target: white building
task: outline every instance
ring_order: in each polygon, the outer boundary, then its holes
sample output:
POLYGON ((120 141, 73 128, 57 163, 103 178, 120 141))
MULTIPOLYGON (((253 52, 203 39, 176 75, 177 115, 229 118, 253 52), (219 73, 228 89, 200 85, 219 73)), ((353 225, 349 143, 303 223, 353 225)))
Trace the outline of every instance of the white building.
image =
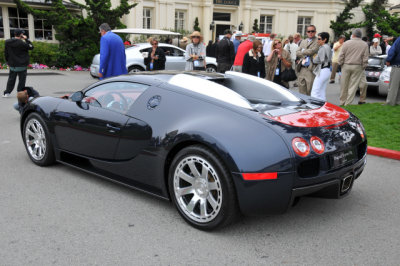
MULTIPOLYGON (((137 6, 132 9, 130 14, 123 17, 122 21, 129 28, 181 29, 192 31, 195 19, 198 18, 201 31, 206 41, 221 34, 228 28, 234 30, 240 27, 244 33, 251 32, 255 19, 257 19, 259 28, 264 33, 274 32, 284 36, 298 32, 305 36, 305 27, 309 24, 314 24, 319 32, 323 31, 332 32, 329 27, 331 20, 336 20, 336 16, 343 10, 345 4, 343 0, 310 0, 306 1, 290 0, 195 0, 188 1, 178 0, 131 0, 131 3, 137 3, 137 6)), ((12 0, 0 0, 0 39, 6 39, 11 37, 14 28, 24 28, 31 40, 43 40, 54 42, 54 31, 51 26, 46 24, 45 20, 36 19, 31 15, 19 11, 12 0)), ((32 6, 39 9, 46 9, 50 6, 43 0, 25 0, 32 6)), ((355 14, 354 21, 360 21, 364 18, 360 7, 351 11, 355 14)), ((400 4, 400 0, 389 0, 388 8, 400 4)), ((113 6, 117 6, 120 0, 111 0, 113 6)), ((65 5, 74 8, 66 0, 65 5)), ((372 1, 362 1, 362 5, 372 1)), ((84 0, 78 0, 84 4, 84 0)))

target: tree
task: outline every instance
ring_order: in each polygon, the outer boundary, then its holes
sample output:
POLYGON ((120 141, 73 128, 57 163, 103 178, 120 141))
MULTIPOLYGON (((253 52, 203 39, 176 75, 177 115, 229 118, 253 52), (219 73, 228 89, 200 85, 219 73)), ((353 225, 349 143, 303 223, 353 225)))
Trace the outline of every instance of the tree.
POLYGON ((372 38, 375 32, 375 27, 381 35, 384 34, 386 35, 397 36, 400 34, 400 18, 396 15, 392 15, 386 10, 384 6, 387 2, 387 0, 374 0, 371 4, 367 5, 362 9, 365 15, 365 22, 361 25, 366 28, 368 37, 372 38))
POLYGON ((71 66, 74 64, 79 64, 85 66, 89 66, 94 55, 99 52, 100 40, 100 36, 98 28, 102 23, 107 22, 111 28, 125 28, 126 26, 122 24, 120 20, 122 16, 129 13, 136 4, 129 5, 128 0, 121 0, 118 7, 111 9, 111 4, 110 0, 85 0, 85 4, 80 4, 73 0, 69 1, 81 9, 80 13, 73 11, 67 9, 62 0, 44 0, 52 4, 50 10, 38 10, 29 6, 21 0, 14 0, 18 8, 23 10, 28 13, 32 14, 36 18, 46 19, 46 23, 52 24, 56 32, 55 37, 60 42, 60 55, 57 61, 60 66, 71 66), (83 16, 83 10, 86 10, 88 16, 83 16))
POLYGON ((361 23, 356 23, 352 24, 347 21, 351 20, 354 16, 354 14, 350 12, 352 9, 358 7, 360 3, 363 0, 348 0, 346 3, 344 10, 336 17, 336 21, 331 20, 330 23, 331 23, 330 27, 333 31, 335 36, 337 37, 341 35, 346 35, 346 37, 349 37, 351 33, 348 31, 354 28, 359 27, 361 23))
POLYGON ((198 17, 196 17, 194 22, 194 26, 193 27, 194 31, 198 31, 201 32, 201 27, 200 29, 199 24, 198 17))
POLYGON ((259 31, 258 23, 258 19, 255 19, 253 25, 253 26, 252 28, 254 32, 258 33, 259 31))

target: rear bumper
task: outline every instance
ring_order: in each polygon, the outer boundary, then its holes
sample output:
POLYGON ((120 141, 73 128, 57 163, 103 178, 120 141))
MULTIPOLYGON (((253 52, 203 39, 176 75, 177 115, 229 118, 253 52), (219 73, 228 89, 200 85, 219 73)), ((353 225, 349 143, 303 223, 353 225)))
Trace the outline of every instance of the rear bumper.
POLYGON ((338 169, 333 172, 318 176, 317 178, 313 178, 314 183, 299 187, 293 187, 294 179, 298 178, 295 172, 285 173, 278 173, 278 179, 273 180, 253 181, 244 181, 241 174, 235 173, 233 174, 237 192, 241 212, 245 215, 254 215, 277 214, 285 212, 292 205, 296 198, 309 195, 327 198, 340 198, 346 196, 351 190, 354 180, 360 176, 366 164, 366 154, 364 157, 352 165, 338 169), (351 176, 351 180, 347 177, 351 176), (347 178, 345 182, 343 180, 347 178))

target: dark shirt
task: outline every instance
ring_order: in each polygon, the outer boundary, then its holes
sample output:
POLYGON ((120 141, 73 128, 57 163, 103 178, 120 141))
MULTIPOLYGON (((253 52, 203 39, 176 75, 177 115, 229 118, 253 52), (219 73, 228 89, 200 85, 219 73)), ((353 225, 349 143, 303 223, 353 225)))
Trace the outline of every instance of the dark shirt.
MULTIPOLYGON (((157 47, 154 55, 159 57, 158 58, 157 60, 153 60, 153 70, 163 70, 165 69, 165 65, 166 59, 165 54, 162 48, 158 47, 157 47)), ((152 47, 147 50, 148 54, 149 55, 145 58, 144 59, 144 63, 146 66, 146 70, 149 71, 150 71, 150 64, 152 60, 151 58, 152 48, 152 47)))
POLYGON ((249 52, 254 52, 251 50, 247 53, 245 54, 243 62, 242 71, 244 73, 250 74, 251 75, 258 76, 264 79, 266 75, 265 70, 264 56, 262 52, 260 57, 258 57, 254 58, 254 56, 250 56, 249 52))
POLYGON ((226 37, 225 37, 217 43, 216 55, 217 63, 233 64, 235 57, 235 52, 233 43, 226 37))
POLYGON ((29 50, 31 50, 34 48, 32 44, 28 39, 24 40, 14 38, 6 40, 5 45, 5 58, 9 66, 14 67, 25 67, 29 65, 29 50))

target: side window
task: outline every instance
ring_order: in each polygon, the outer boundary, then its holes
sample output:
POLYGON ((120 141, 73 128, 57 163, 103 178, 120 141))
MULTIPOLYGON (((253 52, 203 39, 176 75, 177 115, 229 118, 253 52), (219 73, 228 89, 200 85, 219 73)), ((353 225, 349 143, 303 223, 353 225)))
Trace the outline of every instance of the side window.
POLYGON ((178 49, 172 48, 173 52, 173 54, 171 55, 176 56, 184 56, 184 52, 178 49))
POLYGON ((91 89, 85 93, 83 101, 87 102, 89 105, 112 110, 125 114, 136 100, 149 86, 144 84, 129 82, 117 82, 119 81, 103 84, 91 89))
POLYGON ((171 48, 169 47, 159 47, 162 48, 165 54, 165 56, 172 56, 171 48))

